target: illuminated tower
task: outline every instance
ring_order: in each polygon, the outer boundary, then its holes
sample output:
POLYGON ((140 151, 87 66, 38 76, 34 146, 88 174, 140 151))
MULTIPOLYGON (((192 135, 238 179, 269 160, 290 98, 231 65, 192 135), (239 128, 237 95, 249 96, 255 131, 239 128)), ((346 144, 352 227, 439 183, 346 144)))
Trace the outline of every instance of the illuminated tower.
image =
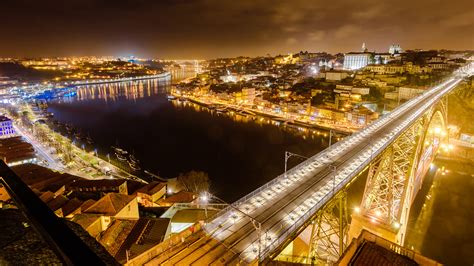
POLYGON ((361 48, 362 52, 367 52, 368 50, 366 46, 366 45, 365 41, 362 45, 362 50, 361 48))

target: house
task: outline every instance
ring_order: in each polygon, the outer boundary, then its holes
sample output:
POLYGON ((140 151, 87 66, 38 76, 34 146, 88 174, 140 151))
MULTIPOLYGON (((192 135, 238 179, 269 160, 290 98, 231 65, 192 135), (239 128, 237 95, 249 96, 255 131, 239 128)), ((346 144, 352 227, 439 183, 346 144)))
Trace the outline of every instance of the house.
POLYGON ((73 216, 74 217, 70 220, 78 224, 85 230, 93 237, 95 238, 102 232, 107 229, 111 221, 110 217, 103 216, 99 214, 80 213, 82 214, 77 214, 73 216))
POLYGON ((75 214, 77 214, 81 212, 81 206, 83 203, 84 202, 76 198, 73 198, 63 205, 61 208, 62 217, 68 218, 72 218, 75 214))
POLYGON ((165 195, 167 190, 167 186, 166 183, 162 182, 153 181, 137 190, 135 193, 136 194, 138 203, 146 207, 150 207, 154 206, 157 201, 165 195))
POLYGON ((139 219, 138 204, 136 196, 131 196, 118 193, 108 193, 99 200, 93 204, 87 209, 82 211, 83 213, 96 214, 109 217, 120 218, 139 219))
POLYGON ((191 192, 184 191, 182 190, 175 194, 165 198, 160 199, 157 203, 160 206, 171 206, 175 203, 190 203, 194 201, 197 198, 195 194, 191 192))
POLYGON ((82 179, 80 180, 76 180, 68 185, 68 190, 82 192, 103 192, 105 193, 114 192, 126 195, 128 195, 127 180, 123 179, 113 179, 91 180, 82 179))
POLYGON ((131 219, 135 220, 139 218, 138 203, 135 196, 124 195, 119 193, 108 193, 96 202, 89 200, 85 202, 81 205, 81 213, 74 215, 71 220, 82 226, 91 236, 96 237, 102 232, 106 230, 115 219, 131 219))

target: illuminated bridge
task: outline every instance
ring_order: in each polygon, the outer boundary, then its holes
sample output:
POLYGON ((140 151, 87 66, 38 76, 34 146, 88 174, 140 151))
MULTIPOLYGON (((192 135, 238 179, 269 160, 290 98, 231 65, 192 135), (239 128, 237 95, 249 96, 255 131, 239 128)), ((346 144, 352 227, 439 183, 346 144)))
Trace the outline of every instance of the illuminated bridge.
POLYGON ((363 130, 348 137, 317 154, 227 207, 203 225, 203 230, 169 240, 130 261, 130 265, 147 263, 151 265, 162 264, 166 265, 251 264, 277 259, 293 248, 293 241, 305 232, 309 232, 307 239, 308 250, 306 263, 336 262, 352 238, 357 237, 361 230, 365 229, 401 245, 404 241, 411 204, 441 143, 446 136, 447 95, 467 76, 472 74, 472 65, 467 65, 453 74, 449 79, 405 103, 390 113, 377 120, 363 130), (346 204, 346 188, 364 171, 368 172, 366 187, 360 207, 352 217, 350 225, 346 204))

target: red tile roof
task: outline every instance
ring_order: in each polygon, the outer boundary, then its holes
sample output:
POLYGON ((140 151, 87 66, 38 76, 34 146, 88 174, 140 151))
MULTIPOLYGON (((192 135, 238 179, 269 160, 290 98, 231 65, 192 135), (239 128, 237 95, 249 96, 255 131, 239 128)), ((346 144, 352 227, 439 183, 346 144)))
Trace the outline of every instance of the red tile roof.
POLYGON ((167 185, 165 184, 167 183, 154 181, 142 187, 135 192, 138 192, 143 193, 151 195, 154 194, 159 191, 167 185))
POLYGON ((130 196, 117 193, 108 193, 82 213, 93 213, 102 214, 110 216, 114 216, 119 212, 133 200, 135 199, 135 196, 130 196))

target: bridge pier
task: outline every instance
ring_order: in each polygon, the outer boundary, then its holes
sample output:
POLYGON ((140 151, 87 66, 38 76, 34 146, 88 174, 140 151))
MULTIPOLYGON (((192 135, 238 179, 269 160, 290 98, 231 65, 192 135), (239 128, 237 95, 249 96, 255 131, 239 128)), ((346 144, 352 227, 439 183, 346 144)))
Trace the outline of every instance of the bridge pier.
POLYGON ((404 244, 411 205, 423 182, 424 177, 437 152, 441 139, 446 136, 445 115, 446 111, 442 100, 439 106, 434 107, 396 139, 380 156, 373 161, 369 168, 366 186, 361 205, 352 216, 348 239, 357 238, 363 229, 367 230, 377 235, 400 245, 404 244))
POLYGON ((308 256, 314 262, 336 262, 344 251, 348 244, 348 231, 349 227, 347 207, 347 192, 342 191, 319 212, 313 221, 312 226, 308 256))
POLYGON ((343 189, 329 202, 321 210, 317 212, 308 225, 292 242, 287 245, 275 259, 276 260, 319 265, 324 264, 334 264, 339 258, 345 250, 348 245, 349 216, 347 206, 347 192, 343 189))

